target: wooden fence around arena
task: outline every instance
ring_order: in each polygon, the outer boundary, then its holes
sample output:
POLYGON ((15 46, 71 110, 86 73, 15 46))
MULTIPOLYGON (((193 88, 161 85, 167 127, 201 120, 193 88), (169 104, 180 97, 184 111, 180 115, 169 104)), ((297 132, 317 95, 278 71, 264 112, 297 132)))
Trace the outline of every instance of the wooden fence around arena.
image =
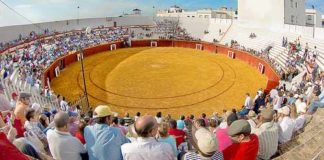
MULTIPOLYGON (((205 42, 195 41, 168 40, 134 40, 130 43, 132 47, 151 47, 151 42, 156 42, 158 47, 180 47, 196 49, 198 48, 202 50, 208 51, 212 53, 219 54, 224 54, 226 57, 230 51, 231 57, 237 59, 244 61, 257 70, 262 66, 262 72, 267 78, 267 86, 265 89, 266 92, 268 92, 279 85, 279 80, 280 80, 279 76, 271 66, 269 63, 262 59, 247 52, 239 50, 234 49, 223 45, 205 42)), ((71 53, 60 58, 55 61, 44 71, 43 76, 43 86, 47 86, 50 81, 55 77, 55 68, 59 66, 62 69, 75 62, 79 60, 77 56, 78 52, 74 52, 76 53, 71 53)), ((84 49, 84 57, 86 57, 98 53, 105 51, 110 51, 111 49, 110 44, 116 44, 116 49, 124 48, 123 42, 119 41, 120 42, 113 42, 107 43, 92 47, 84 49)))

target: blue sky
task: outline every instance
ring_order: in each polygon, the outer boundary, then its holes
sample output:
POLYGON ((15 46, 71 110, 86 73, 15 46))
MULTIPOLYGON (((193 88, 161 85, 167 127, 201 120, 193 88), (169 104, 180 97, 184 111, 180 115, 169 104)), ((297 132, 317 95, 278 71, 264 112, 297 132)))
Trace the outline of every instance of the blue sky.
MULTIPOLYGON (((71 19, 76 19, 78 16, 78 11, 77 6, 80 6, 79 13, 79 18, 101 17, 118 16, 124 13, 131 12, 132 9, 137 8, 141 9, 145 15, 152 15, 156 9, 165 9, 175 4, 189 10, 194 10, 204 8, 218 8, 222 6, 226 6, 229 8, 237 8, 237 0, 1 0, 18 12, 26 17, 33 22, 40 22, 60 20, 71 19), (155 5, 155 10, 153 8, 155 5)), ((20 17, 0 3, 0 26, 3 26, 17 24, 28 23, 28 21, 20 17)), ((306 3, 309 7, 313 4, 323 12, 324 12, 324 0, 306 0, 306 3)))

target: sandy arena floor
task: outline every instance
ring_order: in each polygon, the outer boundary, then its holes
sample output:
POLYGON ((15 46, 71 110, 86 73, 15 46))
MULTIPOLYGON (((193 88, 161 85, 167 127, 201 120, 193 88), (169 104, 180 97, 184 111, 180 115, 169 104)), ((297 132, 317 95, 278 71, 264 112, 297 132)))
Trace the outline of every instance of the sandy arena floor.
MULTIPOLYGON (((266 77, 244 62, 239 60, 234 60, 221 55, 214 54, 204 51, 182 48, 159 48, 135 48, 121 49, 111 52, 104 52, 85 58, 86 82, 91 106, 96 106, 100 104, 109 104, 113 110, 121 114, 128 112, 132 115, 139 111, 143 114, 154 114, 159 110, 165 115, 169 113, 177 117, 182 114, 194 114, 197 116, 204 112, 209 115, 216 111, 221 113, 223 109, 240 108, 244 102, 245 97, 245 93, 249 92, 254 96, 256 91, 260 88, 266 88, 266 77)), ((80 63, 74 63, 61 72, 60 76, 52 81, 51 85, 55 92, 64 96, 69 100, 75 100, 83 91, 83 84, 80 63)))

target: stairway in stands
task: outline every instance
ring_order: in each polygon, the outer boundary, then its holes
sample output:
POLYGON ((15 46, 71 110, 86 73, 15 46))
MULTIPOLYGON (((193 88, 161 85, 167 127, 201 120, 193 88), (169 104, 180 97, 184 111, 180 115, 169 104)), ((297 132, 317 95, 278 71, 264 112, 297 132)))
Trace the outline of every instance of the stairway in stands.
POLYGON ((297 136, 290 142, 286 145, 284 150, 283 150, 285 153, 274 159, 279 160, 312 160, 323 159, 324 157, 324 109, 318 109, 304 129, 304 132, 301 133, 297 136))

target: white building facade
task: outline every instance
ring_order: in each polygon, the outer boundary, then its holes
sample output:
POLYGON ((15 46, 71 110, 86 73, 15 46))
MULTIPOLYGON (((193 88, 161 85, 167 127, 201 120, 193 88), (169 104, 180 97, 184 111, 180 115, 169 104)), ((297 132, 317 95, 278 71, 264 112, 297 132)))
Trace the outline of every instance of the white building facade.
POLYGON ((223 7, 217 10, 209 9, 203 9, 195 11, 187 11, 182 9, 178 6, 171 6, 169 9, 158 11, 156 15, 158 17, 177 17, 182 18, 180 17, 193 18, 205 18, 207 19, 212 18, 227 19, 231 19, 233 16, 235 19, 235 11, 229 10, 225 7, 223 7))

